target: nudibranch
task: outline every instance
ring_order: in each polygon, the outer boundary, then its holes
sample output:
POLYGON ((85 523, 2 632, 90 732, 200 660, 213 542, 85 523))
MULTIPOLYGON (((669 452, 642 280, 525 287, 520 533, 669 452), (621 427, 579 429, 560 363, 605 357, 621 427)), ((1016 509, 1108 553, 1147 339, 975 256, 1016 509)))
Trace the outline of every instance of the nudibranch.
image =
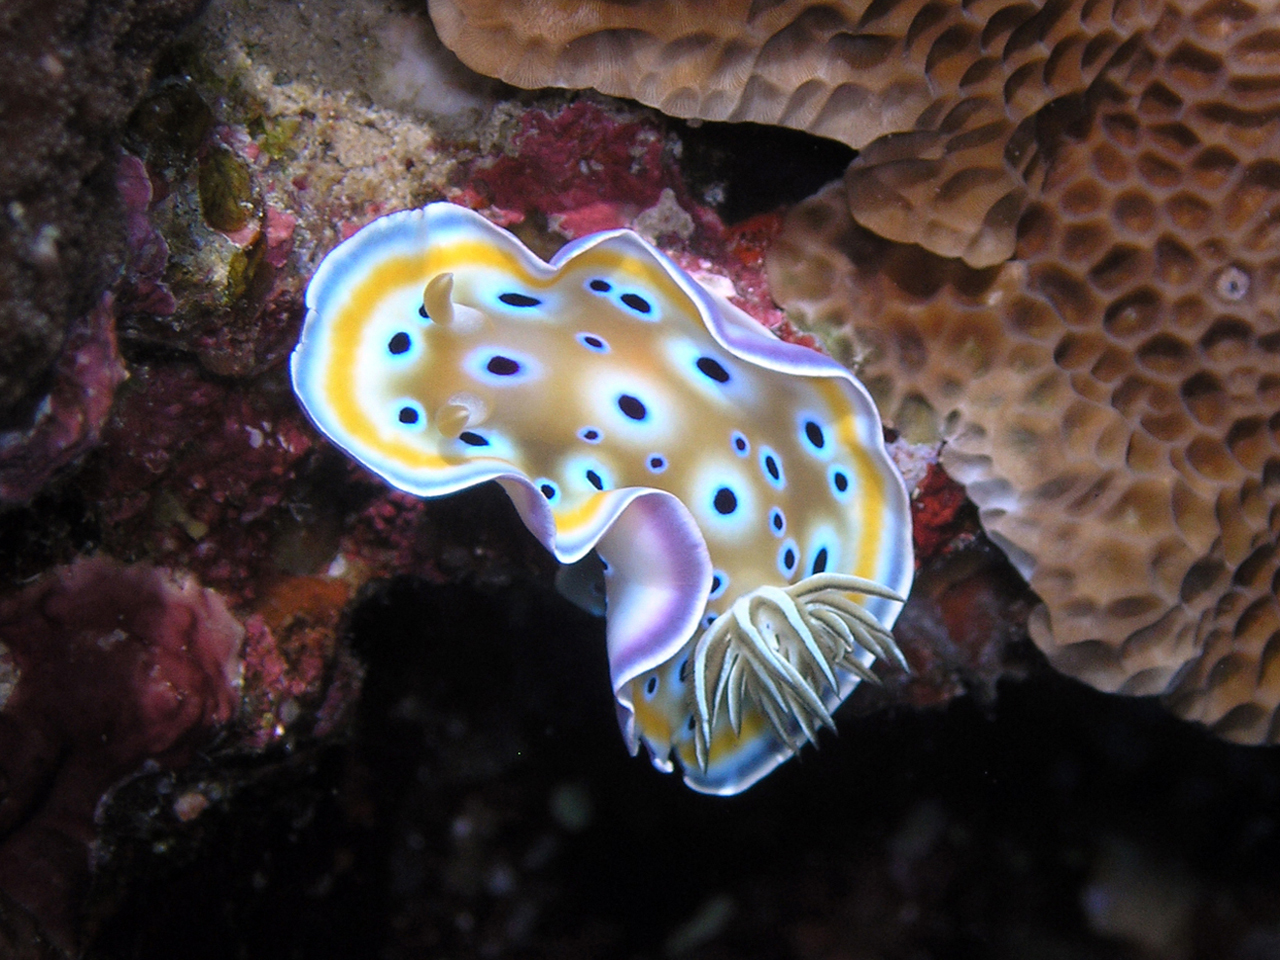
POLYGON ((444 496, 493 479, 502 486, 533 535, 565 565, 596 555, 604 580, 608 657, 621 731, 633 755, 644 742, 656 767, 669 773, 678 758, 690 788, 729 795, 748 788, 811 740, 878 657, 904 662, 889 633, 913 577, 908 497, 884 446, 881 422, 869 395, 844 367, 815 351, 779 340, 734 305, 705 289, 632 231, 616 230, 580 238, 544 263, 510 234, 466 208, 438 203, 378 219, 335 248, 323 261, 306 291, 306 323, 291 362, 294 389, 311 418, 337 445, 400 489, 425 497, 444 496))

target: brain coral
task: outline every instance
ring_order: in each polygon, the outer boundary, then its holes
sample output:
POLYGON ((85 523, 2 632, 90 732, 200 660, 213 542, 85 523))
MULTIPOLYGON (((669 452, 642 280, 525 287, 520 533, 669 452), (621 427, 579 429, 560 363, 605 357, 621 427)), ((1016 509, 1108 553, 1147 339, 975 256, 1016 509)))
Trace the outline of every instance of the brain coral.
POLYGON ((982 271, 874 236, 852 223, 839 183, 794 211, 770 268, 775 295, 860 367, 886 413, 911 432, 941 428, 950 438, 944 461, 980 506, 984 525, 1008 550, 1045 603, 1032 622, 1033 636, 1057 667, 1105 690, 1162 694, 1175 710, 1234 740, 1256 743, 1280 740, 1280 576, 1276 542, 1280 529, 1280 18, 1274 9, 1221 0, 1209 4, 1166 4, 1139 51, 1060 115, 1061 139, 1034 202, 1020 221, 1015 261, 982 271))
POLYGON ((842 141, 862 151, 848 170, 846 197, 855 220, 881 235, 983 266, 1005 261, 1014 249, 1016 222, 1043 170, 1039 113, 1056 99, 1084 91, 1105 69, 1132 56, 1138 33, 1151 23, 1155 5, 1147 0, 976 0, 964 4, 929 0, 726 0, 716 3, 656 0, 430 0, 431 14, 443 41, 471 68, 521 86, 593 87, 605 93, 634 98, 676 116, 780 124, 842 141))

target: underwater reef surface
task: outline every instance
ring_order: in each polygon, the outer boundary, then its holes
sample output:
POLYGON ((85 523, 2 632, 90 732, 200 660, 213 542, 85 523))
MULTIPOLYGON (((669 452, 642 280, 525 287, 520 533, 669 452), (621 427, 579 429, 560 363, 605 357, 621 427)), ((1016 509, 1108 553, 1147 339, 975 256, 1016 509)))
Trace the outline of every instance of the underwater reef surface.
POLYGON ((51 370, 65 342, 74 337, 75 319, 91 313, 124 258, 123 207, 113 187, 119 130, 147 86, 156 55, 203 6, 203 0, 75 0, 56 4, 16 0, 6 4, 0 23, 0 139, 0 199, 3 203, 0 237, 0 323, 0 430, 17 429, 30 419, 48 385, 51 370))
POLYGON ((624 751, 611 708, 602 624, 555 593, 555 567, 495 486, 428 503, 393 490, 323 442, 297 405, 286 374, 309 276, 328 249, 380 214, 445 198, 475 208, 547 257, 568 238, 629 225, 787 339, 814 346, 771 302, 763 262, 787 209, 847 166, 849 151, 797 134, 757 127, 691 126, 598 95, 520 92, 468 73, 439 48, 422 4, 324 1, 290 6, 218 0, 180 35, 194 4, 63 5, 6 21, 13 90, 26 76, 61 107, 33 112, 24 131, 0 124, 0 144, 31 147, 30 181, 3 179, 7 217, 21 212, 31 230, 0 233, 4 309, 35 317, 20 347, 1 344, 0 397, 11 411, 0 447, 0 955, 20 957, 430 956, 1266 958, 1280 953, 1279 763, 1270 751, 1227 746, 1144 702, 1105 697, 1053 673, 1024 638, 1033 598, 979 528, 974 508, 937 464, 937 446, 891 444, 913 494, 919 578, 895 632, 913 669, 861 687, 837 716, 840 730, 738 799, 701 798, 624 751), (51 213, 27 199, 46 184, 51 213))

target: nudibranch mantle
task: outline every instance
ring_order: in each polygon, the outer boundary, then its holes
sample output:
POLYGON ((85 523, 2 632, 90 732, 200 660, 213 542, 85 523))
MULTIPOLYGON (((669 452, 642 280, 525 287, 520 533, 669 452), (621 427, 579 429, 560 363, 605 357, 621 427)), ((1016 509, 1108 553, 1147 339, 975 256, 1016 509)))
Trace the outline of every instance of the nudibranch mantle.
POLYGON ((913 577, 908 497, 884 447, 881 422, 869 395, 844 367, 817 352, 780 340, 728 301, 702 288, 667 257, 629 230, 608 231, 572 241, 545 263, 510 234, 466 208, 439 203, 379 218, 328 253, 307 288, 305 326, 290 363, 294 388, 310 417, 339 447, 401 489, 425 497, 444 496, 492 479, 501 484, 531 532, 561 563, 572 564, 596 551, 604 568, 609 663, 622 733, 633 755, 644 742, 656 767, 669 772, 678 757, 688 785, 702 792, 731 795, 749 787, 810 740, 879 656, 902 659, 888 634, 913 577))

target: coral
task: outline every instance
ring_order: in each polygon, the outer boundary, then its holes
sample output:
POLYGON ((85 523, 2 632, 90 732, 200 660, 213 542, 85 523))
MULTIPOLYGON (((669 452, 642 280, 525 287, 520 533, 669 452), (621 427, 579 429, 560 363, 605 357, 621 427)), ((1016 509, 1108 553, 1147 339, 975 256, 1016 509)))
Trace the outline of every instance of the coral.
POLYGON ((79 903, 87 885, 96 806, 106 791, 148 760, 164 766, 182 765, 216 728, 231 720, 238 705, 240 625, 216 593, 162 569, 98 558, 55 569, 35 584, 0 600, 0 642, 3 646, 4 704, 0 717, 0 765, 6 790, 0 804, 0 891, 34 915, 46 933, 68 949, 75 942, 79 903))
POLYGON ((1147 5, 1123 3, 1017 3, 995 0, 971 4, 943 4, 913 0, 891 2, 790 0, 762 5, 743 2, 712 4, 662 0, 577 4, 567 0, 432 0, 430 10, 443 40, 472 68, 521 86, 591 87, 611 95, 633 97, 675 116, 781 124, 836 139, 861 150, 847 173, 849 205, 857 222, 887 237, 983 266, 1005 261, 1013 250, 1015 227, 1029 192, 1043 173, 1037 113, 1056 99, 1083 92, 1101 73, 1130 54, 1124 41, 1150 24, 1147 5))
POLYGON ((0 301, 0 428, 17 429, 28 427, 73 319, 92 312, 123 259, 124 225, 114 182, 119 129, 146 86, 152 64, 169 37, 202 7, 202 0, 154 0, 139 2, 74 0, 56 4, 17 0, 7 5, 0 26, 0 99, 7 105, 0 118, 0 287, 6 294, 0 301))
POLYGON ((0 505, 26 502, 32 498, 57 469, 68 464, 94 446, 107 419, 116 389, 127 375, 117 348, 113 299, 108 292, 94 310, 73 323, 53 371, 53 386, 38 412, 35 422, 28 429, 0 434, 0 505))
POLYGON ((424 18, 417 16, 394 16, 377 32, 381 44, 391 56, 391 62, 383 67, 380 86, 394 104, 410 108, 433 119, 445 132, 456 135, 482 121, 498 99, 500 84, 477 74, 462 65, 455 55, 444 46, 424 18))
POLYGON ((1005 547, 1045 604, 1031 619, 1032 635, 1057 667, 1102 689, 1164 696, 1174 709, 1232 739, 1254 743, 1280 738, 1276 518, 1280 513, 1280 322, 1276 217, 1280 186, 1280 116, 1274 104, 1277 34, 1275 14, 1220 2, 1186 12, 1169 3, 1141 56, 1093 90, 1090 101, 1061 119, 1066 136, 1036 202, 1021 222, 1017 261, 981 272, 876 238, 852 224, 836 186, 794 212, 771 268, 774 290, 801 324, 822 331, 837 353, 857 363, 888 414, 910 431, 948 433, 943 462, 980 507, 983 524, 1005 547))

